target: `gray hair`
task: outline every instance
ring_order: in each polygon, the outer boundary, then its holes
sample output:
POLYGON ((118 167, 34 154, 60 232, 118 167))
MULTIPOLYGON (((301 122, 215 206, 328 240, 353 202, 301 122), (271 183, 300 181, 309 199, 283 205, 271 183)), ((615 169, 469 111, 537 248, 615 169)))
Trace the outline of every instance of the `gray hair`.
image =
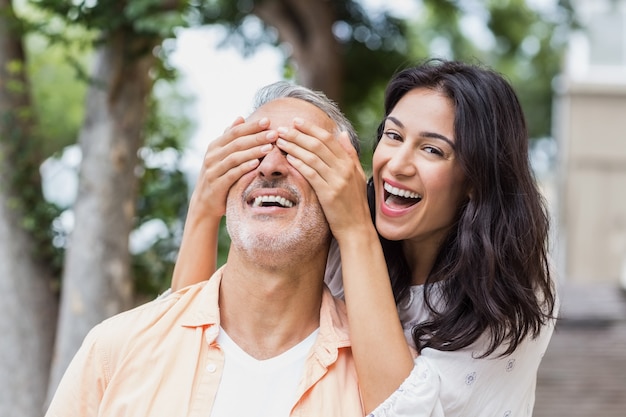
POLYGON ((253 105, 253 111, 255 111, 265 104, 277 99, 284 98, 297 98, 312 104, 327 114, 336 124, 339 132, 345 131, 349 134, 350 140, 356 150, 360 155, 360 144, 358 136, 354 128, 350 122, 341 111, 335 102, 330 99, 321 91, 314 91, 308 88, 285 81, 279 81, 268 85, 259 89, 254 98, 253 105))

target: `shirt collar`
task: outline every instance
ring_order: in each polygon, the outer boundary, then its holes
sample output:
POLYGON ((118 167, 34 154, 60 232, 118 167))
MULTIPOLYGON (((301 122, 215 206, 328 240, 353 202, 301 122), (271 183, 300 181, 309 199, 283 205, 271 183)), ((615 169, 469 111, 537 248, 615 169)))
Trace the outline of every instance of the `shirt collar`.
POLYGON ((181 298, 188 297, 192 297, 189 307, 182 317, 182 326, 189 327, 198 327, 214 325, 219 326, 220 322, 219 307, 219 290, 223 271, 223 267, 220 267, 209 280, 194 285, 188 288, 181 298))
MULTIPOLYGON (((189 307, 182 317, 182 325, 186 327, 220 326, 219 305, 219 291, 224 265, 213 274, 209 280, 189 287, 181 297, 193 297, 189 307)), ((320 331, 316 345, 325 346, 323 350, 334 356, 337 348, 349 347, 350 343, 346 308, 343 301, 333 296, 328 288, 324 286, 320 311, 320 331)))

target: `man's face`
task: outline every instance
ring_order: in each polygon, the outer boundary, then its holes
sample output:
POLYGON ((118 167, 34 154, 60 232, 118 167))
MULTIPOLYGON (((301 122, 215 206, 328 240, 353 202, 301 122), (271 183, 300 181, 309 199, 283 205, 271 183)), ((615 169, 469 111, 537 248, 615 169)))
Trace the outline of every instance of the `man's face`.
MULTIPOLYGON (((277 266, 281 260, 291 262, 295 259, 303 259, 325 249, 330 233, 328 225, 316 195, 310 185, 298 171, 289 164, 285 155, 275 146, 272 151, 263 158, 258 168, 245 175, 231 187, 227 201, 227 226, 231 239, 231 245, 251 257, 259 264, 270 266, 277 266)), ((291 98, 283 98, 267 103, 250 116, 249 120, 258 120, 266 116, 270 121, 270 129, 275 129, 282 126, 291 127, 296 116, 310 121, 331 132, 335 131, 336 125, 323 111, 313 105, 302 100, 291 98)))

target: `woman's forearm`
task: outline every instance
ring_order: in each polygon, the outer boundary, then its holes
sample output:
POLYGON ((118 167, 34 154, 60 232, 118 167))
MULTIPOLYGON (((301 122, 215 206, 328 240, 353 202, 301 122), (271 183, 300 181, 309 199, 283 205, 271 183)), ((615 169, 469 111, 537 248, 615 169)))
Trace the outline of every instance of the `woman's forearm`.
POLYGON ((345 298, 349 321, 352 346, 364 404, 366 412, 370 412, 387 398, 397 389, 410 373, 414 366, 413 355, 406 341, 396 308, 385 260, 376 231, 371 223, 366 224, 337 239, 341 254, 345 298))
POLYGON ((270 124, 269 118, 247 122, 239 116, 221 136, 209 143, 191 200, 178 258, 173 272, 172 287, 174 291, 184 287, 210 278, 217 268, 217 250, 220 221, 224 214, 228 191, 232 185, 244 175, 257 167, 261 158, 273 149, 272 143, 276 140, 276 131, 267 130, 270 124))
POLYGON ((185 223, 182 240, 177 260, 174 268, 171 286, 173 291, 176 291, 187 286, 195 284, 204 280, 208 280, 215 271, 217 266, 217 257, 218 237, 220 222, 221 218, 217 218, 206 216, 194 210, 193 205, 190 205, 190 209, 185 223))

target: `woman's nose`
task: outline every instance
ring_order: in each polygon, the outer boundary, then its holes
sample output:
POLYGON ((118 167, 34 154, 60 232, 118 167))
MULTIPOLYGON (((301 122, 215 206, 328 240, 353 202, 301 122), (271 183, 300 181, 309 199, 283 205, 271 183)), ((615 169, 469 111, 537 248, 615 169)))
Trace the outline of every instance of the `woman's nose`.
POLYGON ((395 152, 388 161, 387 166, 391 174, 399 176, 413 176, 417 172, 413 153, 410 148, 406 147, 401 147, 395 150, 395 152))

